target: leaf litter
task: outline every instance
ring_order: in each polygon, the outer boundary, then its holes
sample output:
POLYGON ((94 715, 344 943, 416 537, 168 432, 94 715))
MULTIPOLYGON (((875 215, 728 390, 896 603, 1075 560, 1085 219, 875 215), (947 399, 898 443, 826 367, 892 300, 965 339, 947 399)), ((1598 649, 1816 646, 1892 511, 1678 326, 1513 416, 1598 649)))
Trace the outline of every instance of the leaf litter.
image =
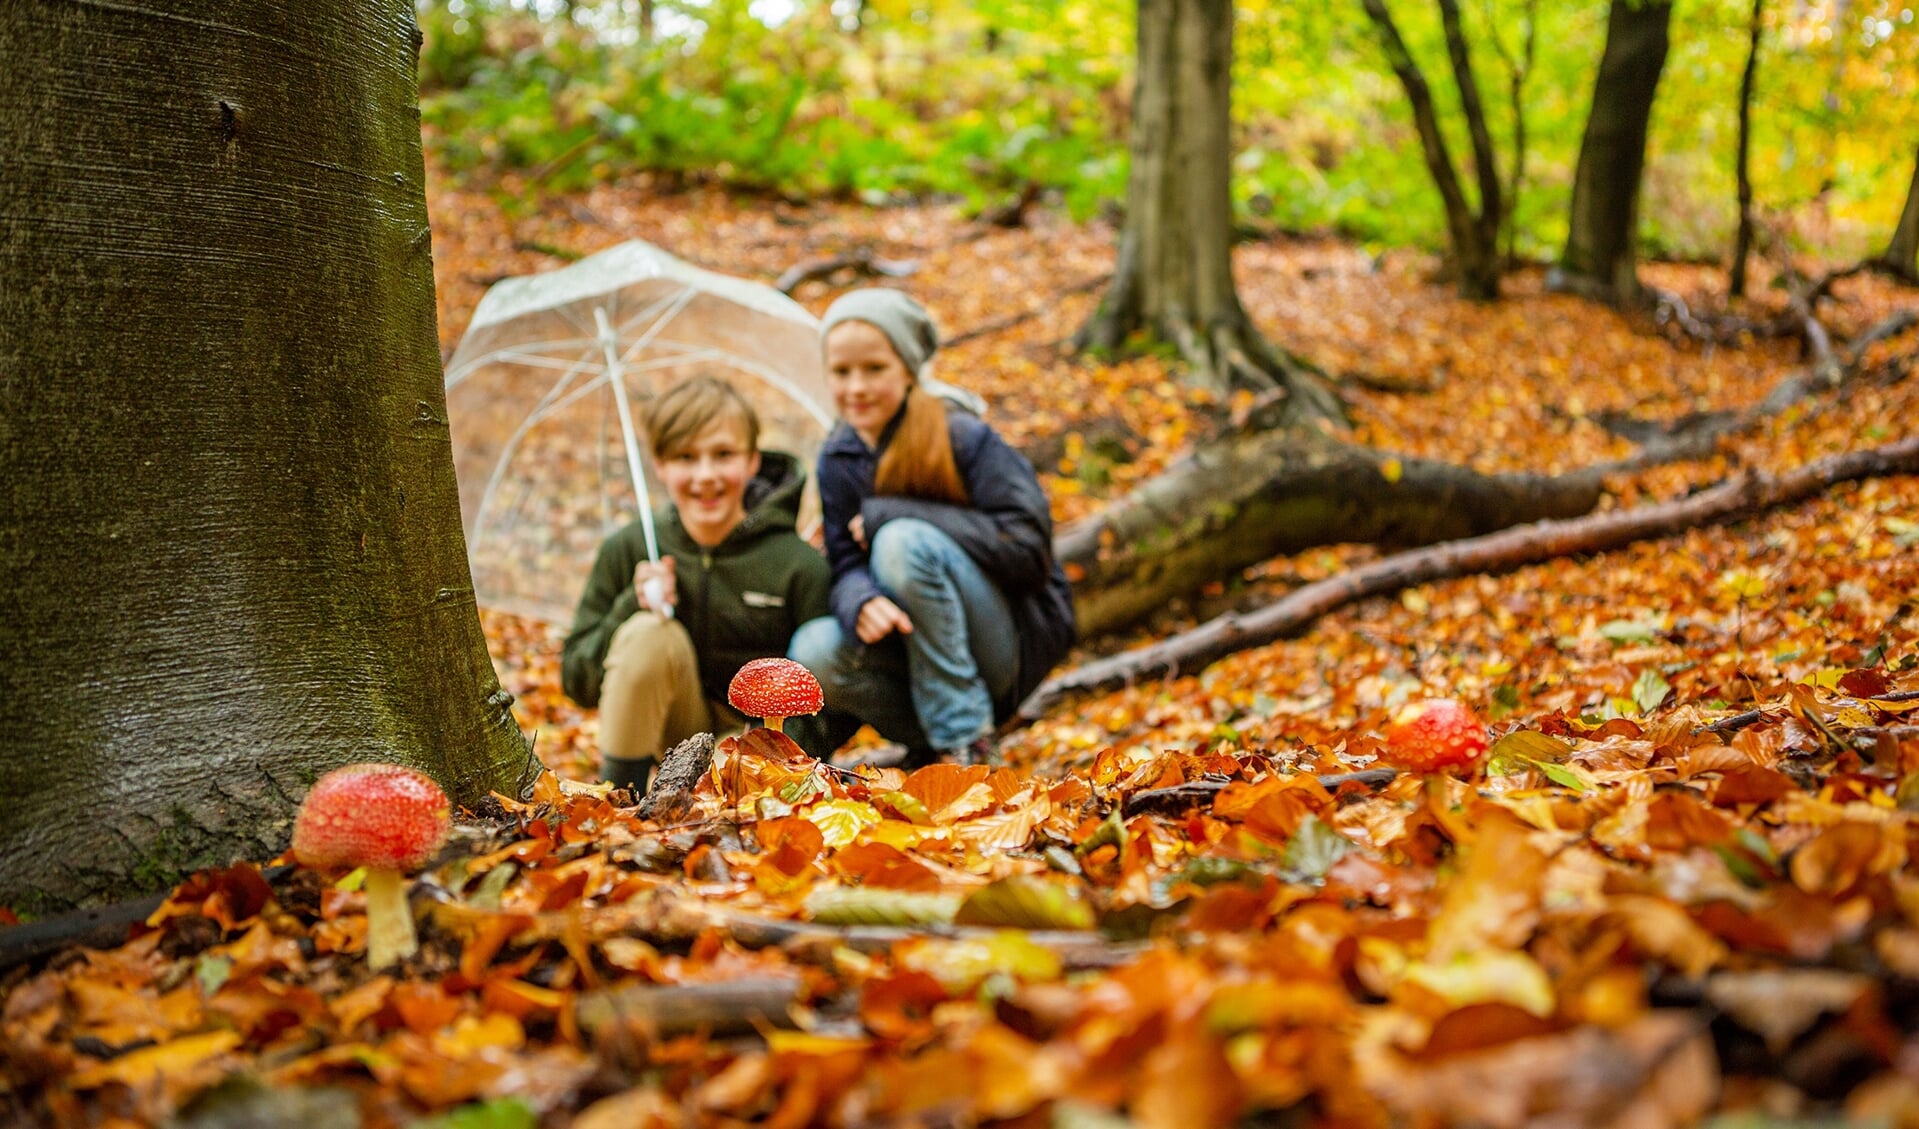
MULTIPOLYGON (((1306 637, 1242 652, 1197 673, 1072 703, 1002 742, 1007 766, 819 773, 734 741, 669 824, 647 820, 594 786, 594 720, 558 692, 556 632, 506 615, 483 616, 501 675, 550 770, 526 801, 501 796, 416 883, 423 952, 396 975, 367 973, 362 892, 248 864, 194 877, 120 948, 72 952, 0 980, 0 1101, 27 1124, 215 1124, 229 1116, 478 1125, 1227 1125, 1271 1111, 1319 1125, 1688 1125, 1720 1111, 1894 1120, 1919 1105, 1919 883, 1908 871, 1919 794, 1919 569, 1909 548, 1919 484, 1886 478, 1738 524, 1572 560, 1424 585, 1330 614, 1306 637), (1489 757, 1477 770, 1323 787, 1313 775, 1372 767, 1396 710, 1422 697, 1458 697, 1492 720, 1489 757), (1185 808, 1121 816, 1130 796, 1205 782, 1185 808)), ((638 233, 693 259, 760 278, 853 245, 921 264, 911 283, 952 332, 1040 309, 1040 314, 952 349, 943 371, 993 400, 993 420, 1024 448, 1059 452, 1040 468, 1066 521, 1162 468, 1216 410, 1150 357, 1111 366, 1063 361, 1056 348, 1098 296, 1060 290, 1111 268, 1111 231, 1044 220, 1037 230, 980 233, 947 210, 777 206, 706 193, 658 199, 606 187, 507 223, 482 193, 435 183, 442 332, 450 345, 486 278, 552 264, 532 244, 587 252, 638 233), (1093 475, 1073 429, 1093 419, 1128 437, 1093 475)), ((1268 332, 1332 370, 1418 380, 1428 393, 1351 391, 1359 438, 1411 455, 1545 473, 1626 453, 1593 419, 1605 409, 1660 415, 1743 406, 1798 363, 1778 341, 1706 351, 1541 289, 1525 271, 1499 306, 1461 304, 1424 279, 1422 258, 1309 240, 1247 247, 1238 262, 1249 308, 1268 332)), ((1781 467, 1908 433, 1911 382, 1875 381, 1809 402, 1715 454, 1614 484, 1613 505, 1676 496, 1743 466, 1781 467)), ((1211 600, 1255 603, 1369 557, 1369 547, 1334 546, 1269 562, 1211 600)), ((1899 295, 1864 278, 1841 284, 1847 325, 1868 325, 1899 295)), ((1697 306, 1718 280, 1698 267, 1647 268, 1697 306)), ((1156 618, 1134 643, 1205 615, 1204 599, 1156 618)), ((837 291, 812 283, 799 296, 817 309, 837 291)))

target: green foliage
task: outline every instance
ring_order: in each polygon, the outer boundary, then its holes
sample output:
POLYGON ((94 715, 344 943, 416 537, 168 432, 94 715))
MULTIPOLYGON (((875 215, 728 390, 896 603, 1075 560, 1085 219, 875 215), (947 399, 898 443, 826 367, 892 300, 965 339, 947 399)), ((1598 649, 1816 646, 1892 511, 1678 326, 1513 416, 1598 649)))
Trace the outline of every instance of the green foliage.
MULTIPOLYGON (((835 196, 881 203, 910 196, 954 199, 983 210, 1037 184, 1081 219, 1124 199, 1134 0, 866 0, 864 26, 850 27, 851 0, 656 0, 655 35, 640 36, 636 0, 422 0, 421 89, 429 142, 454 169, 521 169, 520 191, 566 190, 646 170, 673 183, 706 180, 798 197, 835 196)), ((1288 230, 1328 230, 1383 244, 1444 245, 1443 219, 1404 97, 1356 0, 1325 6, 1250 0, 1236 5, 1234 198, 1246 224, 1288 230)), ((1884 239, 1899 212, 1919 131, 1919 27, 1891 0, 1862 0, 1843 8, 1770 2, 1754 107, 1753 171, 1760 210, 1801 242, 1833 255, 1863 252, 1884 239)), ((1538 47, 1522 93, 1528 157, 1514 216, 1519 254, 1550 259, 1564 242, 1573 173, 1606 26, 1607 0, 1466 0, 1461 9, 1503 176, 1511 169, 1516 131, 1509 85, 1531 15, 1538 47)), ((1641 228, 1651 249, 1688 256, 1723 254, 1734 223, 1733 150, 1750 0, 1678 0, 1667 67, 1655 108, 1641 228)), ((1433 0, 1393 0, 1394 16, 1431 84, 1456 167, 1467 174, 1471 156, 1433 0)))

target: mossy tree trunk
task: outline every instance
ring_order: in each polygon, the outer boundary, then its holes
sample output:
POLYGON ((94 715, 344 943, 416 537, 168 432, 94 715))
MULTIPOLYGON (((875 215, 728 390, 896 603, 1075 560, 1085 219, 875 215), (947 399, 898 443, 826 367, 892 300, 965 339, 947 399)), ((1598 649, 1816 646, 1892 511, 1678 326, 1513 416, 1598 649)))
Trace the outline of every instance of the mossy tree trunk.
POLYGON ((1278 423, 1342 417, 1338 402, 1310 370, 1263 339, 1242 309, 1232 272, 1233 214, 1230 194, 1233 9, 1230 0, 1139 0, 1136 87, 1132 111, 1128 194, 1115 278, 1101 306, 1075 338, 1077 348, 1119 351, 1136 332, 1177 347, 1196 383, 1220 392, 1241 386, 1284 396, 1278 423))
POLYGON ((1304 431, 1241 434, 1205 444, 1101 512, 1061 530, 1054 551, 1072 579, 1078 628, 1088 636, 1127 625, 1174 600, 1280 554, 1342 541, 1417 546, 1491 531, 1523 522, 1576 516, 1590 511, 1603 494, 1600 473, 1573 473, 1560 476, 1484 475, 1453 464, 1393 457, 1387 453, 1304 431))
POLYGON ((1637 217, 1651 110, 1668 50, 1672 4, 1667 0, 1611 0, 1607 34, 1575 174, 1568 241, 1551 279, 1552 286, 1616 305, 1632 305, 1644 297, 1636 272, 1637 217))
POLYGON ((484 650, 465 558, 442 394, 415 81, 417 38, 411 0, 339 5, 203 0, 120 6, 19 0, 1 7, 0 194, 0 541, 8 587, 0 660, 8 716, 0 762, 0 902, 37 910, 159 888, 184 869, 283 851, 295 803, 316 775, 346 761, 391 760, 428 770, 462 803, 519 786, 532 761, 484 650))

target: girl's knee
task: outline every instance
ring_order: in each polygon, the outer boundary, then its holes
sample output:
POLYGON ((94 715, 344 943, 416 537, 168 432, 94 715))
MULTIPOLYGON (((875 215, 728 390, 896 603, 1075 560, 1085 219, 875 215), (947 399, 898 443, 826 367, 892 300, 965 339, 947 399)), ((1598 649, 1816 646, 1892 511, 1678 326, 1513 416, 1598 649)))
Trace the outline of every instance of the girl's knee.
POLYGON ((915 518, 898 518, 886 523, 874 534, 869 559, 874 576, 882 586, 897 589, 945 558, 949 548, 957 549, 950 537, 931 523, 915 518))
POLYGON ((815 618, 800 625, 790 641, 787 656, 818 675, 832 664, 835 655, 844 640, 838 620, 831 616, 815 618))

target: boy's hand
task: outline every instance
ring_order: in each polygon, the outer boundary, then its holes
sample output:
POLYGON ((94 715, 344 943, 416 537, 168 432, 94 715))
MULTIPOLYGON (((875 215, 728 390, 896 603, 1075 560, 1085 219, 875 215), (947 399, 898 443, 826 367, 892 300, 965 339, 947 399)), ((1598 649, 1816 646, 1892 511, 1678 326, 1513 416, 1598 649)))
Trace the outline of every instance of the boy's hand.
POLYGON ((635 567, 633 582, 642 609, 671 615, 671 609, 677 605, 677 589, 674 557, 668 556, 657 562, 645 561, 635 567), (655 586, 649 593, 648 582, 654 582, 655 586))
POLYGON ((864 550, 871 550, 867 544, 863 519, 863 514, 854 516, 848 524, 849 533, 858 545, 864 550))
POLYGON ((856 633, 862 642, 868 645, 876 644, 895 631, 903 635, 912 634, 913 626, 907 614, 889 599, 883 596, 877 596, 867 601, 861 608, 856 623, 856 633))

